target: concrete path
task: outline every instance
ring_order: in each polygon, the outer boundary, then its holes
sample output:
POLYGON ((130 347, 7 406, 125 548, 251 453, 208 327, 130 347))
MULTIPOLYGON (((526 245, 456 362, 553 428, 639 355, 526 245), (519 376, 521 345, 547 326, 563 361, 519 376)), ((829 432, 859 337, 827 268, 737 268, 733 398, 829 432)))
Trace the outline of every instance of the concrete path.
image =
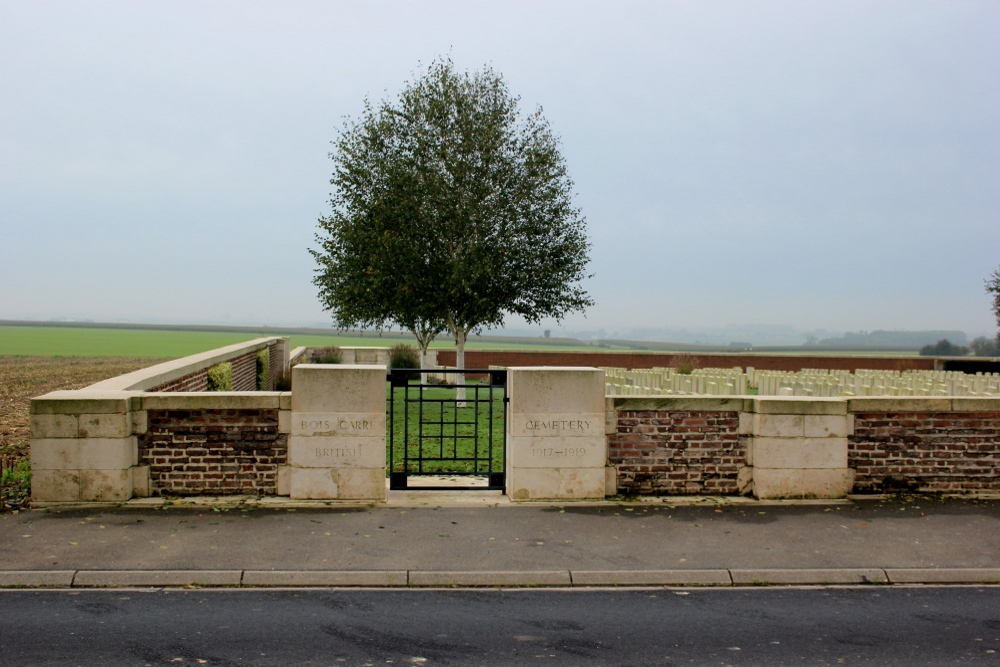
POLYGON ((666 499, 634 503, 509 504, 503 496, 452 492, 437 494, 396 494, 388 505, 376 507, 270 501, 252 507, 233 500, 208 499, 199 504, 169 505, 147 500, 116 508, 50 509, 0 515, 0 587, 319 586, 622 586, 1000 583, 1000 501, 921 498, 819 502, 666 499))

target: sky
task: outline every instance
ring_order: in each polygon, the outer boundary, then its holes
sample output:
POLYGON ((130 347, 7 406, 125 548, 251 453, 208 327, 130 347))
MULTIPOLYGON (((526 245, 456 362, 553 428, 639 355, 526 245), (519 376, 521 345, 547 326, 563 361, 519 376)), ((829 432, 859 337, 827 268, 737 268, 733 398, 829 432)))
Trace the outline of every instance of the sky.
POLYGON ((295 325, 328 323, 313 285, 316 220, 329 211, 330 143, 369 99, 393 98, 436 57, 450 56, 458 69, 474 71, 488 64, 502 75, 526 114, 541 106, 560 143, 592 243, 587 289, 597 305, 564 321, 560 330, 717 327, 770 324, 806 330, 956 329, 979 335, 997 331, 983 282, 1000 264, 1000 6, 995 0, 885 1, 397 1, 348 2, 0 0, 0 319, 295 325))

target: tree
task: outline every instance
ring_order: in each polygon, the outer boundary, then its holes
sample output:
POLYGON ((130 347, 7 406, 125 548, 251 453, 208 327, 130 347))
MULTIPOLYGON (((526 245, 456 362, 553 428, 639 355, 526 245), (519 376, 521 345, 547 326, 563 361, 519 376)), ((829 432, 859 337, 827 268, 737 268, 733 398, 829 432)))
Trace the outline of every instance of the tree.
POLYGON ((998 267, 985 282, 986 292, 992 296, 992 309, 996 319, 998 328, 997 339, 1000 343, 1000 267, 998 267))
POLYGON ((969 354, 969 348, 951 343, 948 339, 941 339, 936 344, 923 346, 918 353, 923 356, 965 356, 969 354))
POLYGON ((381 328, 396 324, 416 334, 423 354, 432 338, 446 329, 455 339, 458 367, 463 367, 467 334, 503 324, 506 314, 517 314, 532 324, 549 317, 559 320, 594 303, 579 284, 586 276, 589 249, 583 216, 571 203, 572 186, 556 139, 539 109, 523 118, 502 77, 489 68, 471 74, 457 72, 449 58, 434 61, 422 76, 406 85, 396 101, 366 105, 358 121, 348 120, 330 155, 334 163, 332 214, 320 220, 319 251, 311 251, 319 264, 314 282, 319 288, 321 301, 339 325, 381 328))
POLYGON ((991 339, 984 336, 980 336, 971 341, 969 346, 974 356, 981 357, 991 357, 1000 356, 1000 340, 991 339))

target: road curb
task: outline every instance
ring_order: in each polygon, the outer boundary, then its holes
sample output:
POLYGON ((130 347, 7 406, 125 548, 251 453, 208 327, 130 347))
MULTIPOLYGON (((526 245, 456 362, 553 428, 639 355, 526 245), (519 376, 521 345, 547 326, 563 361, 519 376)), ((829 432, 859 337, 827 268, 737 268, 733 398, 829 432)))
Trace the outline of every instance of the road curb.
POLYGON ((733 569, 729 571, 734 585, 826 585, 886 584, 890 582, 884 570, 877 568, 831 568, 829 569, 733 569))
POLYGON ((237 586, 241 584, 243 570, 79 570, 73 580, 72 587, 93 587, 97 588, 116 587, 130 587, 237 586))
POLYGON ((402 587, 408 586, 408 574, 406 570, 390 571, 282 571, 248 570, 243 573, 242 584, 246 587, 402 587))
POLYGON ((244 588, 335 588, 354 587, 377 588, 473 588, 477 587, 510 588, 553 587, 565 588, 658 586, 681 587, 895 585, 993 585, 1000 584, 1000 568, 848 568, 804 569, 619 570, 453 571, 405 570, 336 571, 324 570, 0 570, 0 589, 83 588, 239 587, 244 588))
POLYGON ((1000 584, 1000 568, 900 568, 890 569, 885 570, 890 582, 894 584, 924 584, 951 583, 974 584, 979 583, 1000 584))
POLYGON ((548 586, 572 586, 570 570, 536 571, 424 571, 414 570, 409 572, 409 585, 415 587, 525 587, 548 586))
POLYGON ((682 586, 727 586, 733 583, 729 570, 723 569, 708 570, 575 570, 571 571, 573 586, 646 586, 653 585, 682 586))

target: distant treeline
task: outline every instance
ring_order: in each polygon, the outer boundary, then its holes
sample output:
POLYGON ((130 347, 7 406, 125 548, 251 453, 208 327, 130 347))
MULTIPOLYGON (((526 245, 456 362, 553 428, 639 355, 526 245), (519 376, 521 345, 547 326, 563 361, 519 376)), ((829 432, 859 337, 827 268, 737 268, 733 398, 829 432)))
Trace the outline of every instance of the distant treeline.
POLYGON ((967 336, 964 332, 955 330, 895 331, 874 330, 876 331, 847 332, 843 336, 813 341, 807 344, 827 346, 890 346, 918 348, 945 339, 957 345, 965 345, 967 341, 967 336))

